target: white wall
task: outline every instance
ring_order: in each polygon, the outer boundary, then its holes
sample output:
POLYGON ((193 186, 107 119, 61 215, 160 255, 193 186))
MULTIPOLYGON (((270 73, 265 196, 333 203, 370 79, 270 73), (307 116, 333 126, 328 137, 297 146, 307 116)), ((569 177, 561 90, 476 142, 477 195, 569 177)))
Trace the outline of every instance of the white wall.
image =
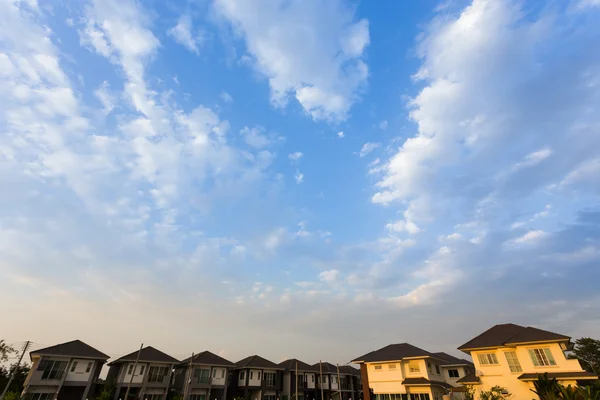
POLYGON ((138 363, 138 364, 132 374, 128 374, 130 366, 132 367, 136 364, 132 362, 132 363, 123 364, 121 367, 121 371, 119 381, 125 383, 129 383, 133 375, 132 383, 142 383, 145 375, 148 371, 149 365, 144 363, 138 363))
POLYGON ((218 367, 213 367, 212 370, 212 376, 211 374, 212 379, 211 381, 213 385, 225 385, 227 380, 227 373, 226 368, 218 367))
POLYGON ((261 370, 252 369, 247 372, 249 374, 248 381, 248 385, 251 386, 261 386, 262 372, 261 370))
POLYGON ((73 359, 69 365, 67 371, 66 381, 70 381, 85 382, 89 380, 91 374, 94 373, 94 365, 95 361, 87 359, 73 359), (90 368, 88 372, 85 372, 89 365, 90 368), (76 363, 74 371, 73 369, 74 363, 76 363))
POLYGON ((317 377, 312 373, 307 373, 305 374, 306 376, 307 388, 315 388, 316 382, 317 377))

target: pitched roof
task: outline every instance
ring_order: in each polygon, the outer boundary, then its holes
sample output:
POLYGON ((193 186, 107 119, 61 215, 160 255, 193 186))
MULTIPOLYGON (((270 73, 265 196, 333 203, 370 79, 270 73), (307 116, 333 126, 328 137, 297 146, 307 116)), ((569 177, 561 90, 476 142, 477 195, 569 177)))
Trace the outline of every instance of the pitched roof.
MULTIPOLYGON (((573 378, 582 379, 589 379, 593 380, 598 379, 598 375, 585 371, 575 371, 573 372, 563 372, 547 373, 547 377, 553 379, 551 378, 562 379, 575 379, 573 378)), ((537 380, 539 375, 540 374, 534 373, 524 373, 517 378, 520 380, 537 380)))
POLYGON ((282 369, 278 365, 268 360, 257 355, 253 355, 240 360, 234 364, 239 368, 251 368, 272 369, 282 369))
POLYGON ((30 357, 34 355, 46 355, 69 356, 107 360, 111 357, 79 340, 72 340, 74 341, 67 342, 30 352, 30 357))
MULTIPOLYGON (((192 364, 198 364, 216 366, 222 366, 233 367, 236 365, 230 361, 223 358, 209 351, 204 351, 193 355, 192 364)), ((181 361, 181 364, 189 364, 192 357, 188 357, 187 359, 181 361)))
POLYGON ((402 381, 402 385, 435 385, 445 387, 452 387, 451 385, 445 382, 441 381, 428 380, 427 378, 421 377, 417 377, 415 378, 406 378, 402 381))
POLYGON ((473 366, 474 364, 470 361, 464 359, 460 359, 449 354, 442 352, 437 352, 432 354, 434 355, 434 356, 444 361, 443 365, 468 365, 473 366))
POLYGON ((459 347, 458 350, 466 350, 479 348, 498 347, 510 344, 546 341, 568 341, 571 337, 531 327, 525 327, 511 323, 504 324, 496 325, 459 347))
POLYGON ((355 375, 360 376, 361 374, 359 369, 353 367, 348 365, 344 365, 339 367, 341 373, 355 375))
POLYGON ((318 371, 315 367, 296 359, 288 359, 278 364, 279 367, 286 370, 294 371, 298 368, 298 371, 303 371, 314 372, 318 371))
POLYGON ((392 361, 397 361, 405 358, 424 357, 435 357, 432 353, 407 343, 402 343, 398 344, 392 344, 377 350, 373 351, 355 359, 353 362, 369 362, 392 361))
POLYGON ((462 379, 457 380, 457 383, 466 384, 479 384, 481 379, 474 374, 468 374, 461 378, 462 379))
POLYGON ((336 374, 337 372, 337 366, 332 364, 333 363, 325 362, 320 362, 322 363, 318 363, 314 364, 314 367, 318 370, 324 372, 322 373, 336 374))
POLYGON ((178 363, 180 361, 150 346, 147 346, 140 350, 138 350, 109 363, 111 365, 126 362, 136 361, 138 358, 138 351, 139 353, 139 361, 148 362, 171 363, 178 363))

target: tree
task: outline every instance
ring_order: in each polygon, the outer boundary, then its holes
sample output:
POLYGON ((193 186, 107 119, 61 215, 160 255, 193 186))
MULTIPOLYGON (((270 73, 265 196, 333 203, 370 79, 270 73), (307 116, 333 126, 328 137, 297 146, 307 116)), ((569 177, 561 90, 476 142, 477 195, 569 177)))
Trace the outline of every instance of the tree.
MULTIPOLYGON (((9 391, 21 393, 22 392, 25 380, 29 372, 30 368, 27 364, 23 365, 20 365, 10 386, 9 391)), ((0 392, 8 382, 11 375, 16 366, 16 362, 8 368, 4 367, 0 367, 0 392)))
POLYGON ((7 362, 9 358, 12 354, 17 354, 18 352, 15 348, 7 344, 6 344, 4 340, 0 340, 0 363, 7 362))
POLYGON ((573 352, 575 356, 580 362, 582 366, 585 370, 596 374, 600 374, 600 340, 596 340, 591 338, 587 338, 580 338, 575 341, 573 352))
POLYGON ((510 396, 504 393, 508 393, 507 392, 505 388, 498 386, 494 386, 488 391, 481 392, 480 397, 481 400, 504 400, 510 396))

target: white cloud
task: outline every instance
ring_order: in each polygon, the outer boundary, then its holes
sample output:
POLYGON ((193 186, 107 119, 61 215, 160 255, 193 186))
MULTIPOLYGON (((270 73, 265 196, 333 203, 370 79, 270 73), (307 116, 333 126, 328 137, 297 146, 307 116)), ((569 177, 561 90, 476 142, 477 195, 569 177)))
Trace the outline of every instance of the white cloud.
POLYGON ((376 143, 366 142, 362 147, 359 153, 358 154, 361 158, 364 157, 382 145, 380 143, 376 143))
POLYGON ((345 136, 343 131, 339 131, 337 134, 338 137, 340 138, 344 138, 344 136, 345 136))
POLYGON ((173 38, 177 42, 182 45, 190 51, 198 55, 199 53, 199 47, 202 46, 204 40, 201 32, 194 32, 192 20, 191 16, 187 14, 184 14, 179 17, 178 23, 167 31, 167 34, 173 38))
POLYGON ((324 271, 319 274, 319 278, 320 280, 330 284, 334 284, 335 283, 339 280, 340 276, 340 271, 336 270, 327 270, 329 271, 324 271))
POLYGON ((523 235, 507 242, 507 244, 511 245, 532 244, 536 243, 548 236, 547 232, 540 230, 531 230, 523 235))
POLYGON ((401 232, 405 231, 411 234, 415 234, 419 232, 420 228, 413 222, 409 220, 399 220, 393 223, 388 223, 386 226, 387 229, 393 232, 401 232))
POLYGON ((232 24, 234 31, 244 38, 255 69, 268 78, 271 91, 271 102, 277 107, 284 107, 293 95, 307 113, 315 120, 342 121, 348 118, 351 106, 358 98, 359 91, 366 82, 369 70, 363 59, 364 52, 369 43, 368 20, 355 20, 354 10, 340 0, 335 0, 325 3, 315 0, 304 1, 236 0, 217 0, 214 5, 218 13, 232 24))
POLYGON ((268 146, 271 144, 271 140, 265 136, 264 132, 264 128, 258 126, 253 128, 245 127, 239 132, 244 138, 245 141, 249 146, 260 149, 268 146))
POLYGON ((299 184, 303 183, 304 179, 304 174, 302 174, 298 169, 294 177, 297 184, 299 184))
POLYGON ((233 98, 230 94, 225 91, 222 91, 219 96, 223 102, 227 103, 231 103, 233 102, 233 98))
POLYGON ((387 129, 388 125, 388 121, 386 120, 384 120, 379 123, 379 129, 383 130, 387 129))
POLYGON ((301 152, 293 152, 295 153, 291 153, 288 155, 288 159, 295 162, 299 160, 303 157, 303 153, 301 152))
POLYGON ((104 81, 100 86, 94 93, 103 106, 103 114, 107 115, 114 109, 116 100, 114 95, 110 91, 108 82, 104 81))
POLYGON ((527 155, 524 160, 518 163, 513 166, 513 170, 517 170, 523 168, 530 167, 538 164, 547 158, 552 154, 552 150, 547 147, 541 149, 533 152, 527 155))

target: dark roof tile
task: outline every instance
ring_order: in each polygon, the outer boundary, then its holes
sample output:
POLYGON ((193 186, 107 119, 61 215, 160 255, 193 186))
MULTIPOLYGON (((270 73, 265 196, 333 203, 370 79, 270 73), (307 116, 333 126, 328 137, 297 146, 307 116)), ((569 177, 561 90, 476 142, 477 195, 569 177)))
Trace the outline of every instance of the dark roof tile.
MULTIPOLYGON (((209 351, 204 351, 193 355, 192 364, 199 364, 204 365, 219 366, 234 367, 235 365, 234 363, 219 356, 209 351)), ((189 357, 181 362, 181 365, 189 364, 192 357, 189 357)))
POLYGON ((111 365, 126 362, 135 362, 138 357, 138 351, 139 353, 139 361, 147 362, 170 363, 178 363, 180 361, 150 346, 147 346, 140 350, 138 350, 109 363, 111 365))
POLYGON ((503 346, 508 344, 523 343, 543 341, 562 341, 571 339, 567 336, 531 327, 525 327, 511 323, 504 324, 496 325, 459 347, 458 350, 467 350, 471 349, 503 346))
POLYGON ((437 352, 432 354, 434 355, 434 356, 444 361, 443 365, 466 365, 473 366, 474 364, 470 361, 464 359, 460 359, 458 358, 443 352, 437 352))
POLYGON ((296 359, 288 359, 278 364, 279 367, 286 370, 294 371, 296 370, 306 372, 318 372, 318 369, 315 369, 315 367, 296 359))
POLYGON ((474 374, 468 374, 457 381, 457 383, 466 384, 479 384, 481 379, 474 374))
POLYGON ((257 355, 252 355, 241 360, 235 363, 237 368, 251 368, 272 369, 282 369, 278 365, 272 362, 257 355))
POLYGON ((79 340, 74 340, 72 341, 52 346, 38 350, 30 352, 30 357, 34 355, 45 355, 68 356, 106 360, 108 360, 110 357, 85 343, 79 340))
MULTIPOLYGON (((547 373, 547 377, 551 379, 554 378, 561 380, 562 378, 569 379, 577 378, 582 379, 592 379, 590 380, 598 379, 598 375, 585 371, 574 371, 572 372, 563 372, 547 373)), ((517 378, 523 380, 537 380, 539 375, 535 373, 524 373, 517 378)))
POLYGON ((370 362, 393 361, 401 360, 405 358, 422 357, 432 357, 434 354, 407 343, 401 343, 399 344, 392 344, 364 355, 354 360, 354 362, 370 362))

